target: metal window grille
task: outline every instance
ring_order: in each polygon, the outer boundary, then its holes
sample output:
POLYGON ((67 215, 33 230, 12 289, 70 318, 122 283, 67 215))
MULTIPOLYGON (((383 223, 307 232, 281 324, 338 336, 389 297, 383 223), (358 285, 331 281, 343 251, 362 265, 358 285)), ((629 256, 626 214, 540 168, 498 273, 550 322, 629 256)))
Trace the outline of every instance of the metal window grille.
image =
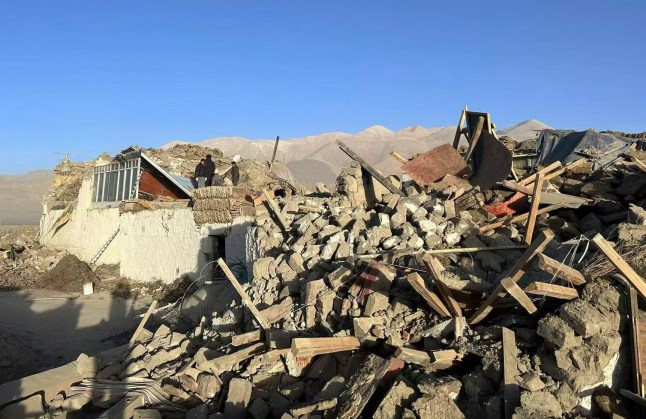
POLYGON ((116 162, 105 165, 95 167, 93 173, 93 202, 119 202, 131 198, 131 191, 135 191, 134 196, 137 196, 140 165, 140 158, 116 162))

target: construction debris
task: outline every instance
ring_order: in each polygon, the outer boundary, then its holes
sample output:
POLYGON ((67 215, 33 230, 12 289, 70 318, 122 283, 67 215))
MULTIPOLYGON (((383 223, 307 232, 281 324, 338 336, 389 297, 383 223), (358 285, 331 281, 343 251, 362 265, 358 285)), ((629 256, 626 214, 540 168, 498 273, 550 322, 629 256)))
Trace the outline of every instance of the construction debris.
MULTIPOLYGON (((645 241, 646 173, 631 163, 634 156, 621 154, 605 169, 594 170, 580 154, 571 166, 557 162, 513 181, 481 172, 489 164, 486 146, 496 140, 488 114, 463 112, 471 145, 464 158, 449 146, 456 159, 441 158, 446 166, 425 167, 429 161, 449 153, 442 146, 402 163, 411 180, 402 185, 400 179, 384 176, 343 143, 337 145, 356 162, 339 175, 336 193, 319 184, 316 194, 285 193, 285 183, 258 187, 213 187, 196 190, 192 199, 196 224, 223 223, 243 214, 254 219, 248 238, 256 252, 249 283, 234 275, 224 259, 216 259, 223 278, 237 293, 217 316, 209 312, 193 325, 168 320, 150 336, 142 332, 146 317, 127 348, 107 358, 82 355, 77 362, 80 384, 45 403, 51 416, 80 411, 135 417, 241 418, 360 417, 393 418, 474 417, 509 418, 590 416, 602 411, 614 413, 644 396, 642 383, 630 383, 621 341, 628 338, 629 286, 646 298, 643 257, 638 258, 645 241), (466 161, 473 159, 477 179, 469 185, 466 161), (623 235, 631 237, 628 247, 611 244, 623 235)), ((633 329, 641 315, 636 306, 632 312, 633 329)), ((455 146, 463 133, 459 126, 455 146)))

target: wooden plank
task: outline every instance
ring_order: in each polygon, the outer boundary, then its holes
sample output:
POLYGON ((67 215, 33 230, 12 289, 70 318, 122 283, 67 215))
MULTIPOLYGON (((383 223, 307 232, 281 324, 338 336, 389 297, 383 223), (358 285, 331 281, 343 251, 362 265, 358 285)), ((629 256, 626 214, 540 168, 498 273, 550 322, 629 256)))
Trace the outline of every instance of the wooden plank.
POLYGON ((539 207, 542 190, 543 182, 543 174, 538 172, 536 178, 532 195, 532 201, 528 219, 527 227, 525 237, 524 239, 525 243, 529 245, 532 241, 537 215, 537 212, 539 207))
POLYGON ((519 286, 510 278, 504 278, 501 282, 501 284, 507 293, 517 301, 527 312, 531 314, 537 311, 536 307, 531 300, 519 286))
POLYGON ((639 167, 643 172, 646 172, 646 164, 639 160, 637 157, 633 156, 631 157, 631 161, 635 163, 635 165, 639 167))
POLYGON ((463 355, 459 353, 452 349, 444 350, 432 351, 430 354, 430 358, 433 363, 442 362, 450 362, 462 359, 463 355))
POLYGON ((289 225, 284 218, 278 206, 273 200, 266 189, 261 189, 266 202, 273 213, 277 219, 282 230, 286 232, 289 230, 289 225))
POLYGON ((345 152, 348 156, 354 160, 376 180, 384 186, 389 192, 403 196, 405 195, 401 190, 397 188, 385 177, 356 153, 339 140, 336 141, 336 142, 340 149, 345 152))
POLYGON ((149 318, 155 310, 156 306, 157 306, 158 302, 157 300, 153 300, 151 304, 145 314, 134 333, 129 342, 132 343, 136 341, 141 333, 145 325, 149 318))
POLYGON ((633 389, 636 390, 636 394, 643 397, 645 388, 644 381, 644 364, 642 361, 642 352, 641 339, 643 326, 639 320, 639 312, 637 292, 634 288, 629 287, 629 300, 630 314, 631 332, 630 336, 631 340, 631 353, 633 360, 632 370, 633 374, 633 389))
POLYGON ((596 246, 608 259, 611 263, 643 297, 646 297, 646 283, 643 278, 640 277, 612 247, 603 237, 601 234, 597 234, 592 240, 596 246))
POLYGON ((540 282, 532 282, 526 287, 524 291, 530 294, 546 296, 560 299, 569 300, 577 298, 579 297, 577 290, 573 288, 540 282))
POLYGON ((450 311, 455 317, 462 317, 462 311, 458 303, 453 296, 449 287, 445 284, 441 278, 441 273, 444 269, 444 268, 437 258, 433 257, 432 255, 426 254, 423 258, 424 263, 431 274, 431 276, 439 292, 442 296, 447 304, 450 311))
POLYGON ((394 151, 393 150, 390 154, 393 158, 402 164, 404 164, 408 162, 408 160, 398 153, 394 151))
POLYGON ((520 406, 520 389, 516 377, 518 375, 517 356, 517 350, 514 332, 504 327, 502 329, 503 351, 503 381, 504 407, 505 419, 511 419, 517 407, 520 406))
POLYGON ((553 259, 541 253, 542 254, 537 255, 539 267, 546 272, 554 276, 556 276, 575 285, 582 285, 586 283, 585 276, 577 270, 563 263, 553 259))
POLYGON ((369 354, 359 368, 348 380, 344 390, 338 398, 338 404, 335 413, 329 417, 334 417, 346 419, 355 419, 360 416, 364 408, 374 393, 382 379, 387 372, 390 365, 390 361, 373 354, 369 354))
POLYGON ((251 312, 259 324, 264 330, 268 330, 270 326, 263 318, 258 310, 255 306, 252 301, 248 295, 244 290, 227 265, 222 258, 219 258, 217 262, 220 267, 229 280, 232 284, 240 296, 243 302, 251 312))
POLYGON ((210 371, 217 375, 219 375, 229 370, 241 362, 265 351, 266 350, 266 346, 264 342, 259 342, 242 349, 235 352, 212 359, 197 365, 197 368, 203 371, 210 371))
MULTIPOLYGON (((538 254, 542 252, 549 243, 554 238, 554 233, 549 230, 543 230, 512 268, 507 276, 516 283, 524 273, 527 268, 538 254)), ((492 309, 492 304, 500 297, 504 296, 504 287, 500 283, 480 306, 469 320, 469 324, 476 324, 483 320, 492 309)))
POLYGON ((308 415, 317 411, 323 411, 335 408, 338 402, 337 398, 333 398, 331 399, 327 399, 310 403, 301 404, 294 407, 290 408, 289 412, 291 416, 296 418, 303 417, 313 417, 308 415))
POLYGON ((620 395, 621 395, 636 403, 640 406, 646 407, 646 398, 640 396, 636 394, 625 389, 621 389, 620 391, 620 395))
POLYGON ((260 341, 264 338, 264 330, 258 329, 243 334, 237 335, 232 336, 231 343, 234 346, 239 346, 260 341))
POLYGON ((358 349, 360 346, 360 342, 358 338, 352 337, 325 337, 323 338, 296 338, 292 340, 291 352, 298 357, 308 357, 330 353, 354 350, 358 349))
MULTIPOLYGON (((543 192, 541 195, 540 204, 548 205, 559 204, 571 208, 577 208, 580 206, 589 204, 591 200, 584 198, 556 192, 543 192)), ((515 182, 505 180, 500 183, 507 188, 530 196, 533 193, 531 189, 525 186, 522 186, 515 182)))
POLYGON ((451 317, 451 314, 438 296, 427 288, 422 277, 418 273, 414 272, 407 275, 407 279, 409 283, 412 287, 428 304, 431 308, 437 312, 440 316, 445 317, 451 317))
POLYGON ((528 186, 535 183, 537 177, 540 173, 544 177, 549 173, 555 170, 562 168, 562 163, 559 161, 557 161, 541 169, 534 174, 530 175, 518 182, 522 186, 528 186))
POLYGON ((460 253, 473 253, 483 251, 489 251, 512 250, 523 250, 527 248, 527 245, 511 245, 507 246, 476 247, 460 248, 438 249, 425 250, 422 254, 426 255, 451 254, 460 253))
MULTIPOLYGON (((500 221, 480 227, 479 232, 482 233, 492 230, 502 226, 514 223, 525 221, 529 217, 529 213, 525 213, 520 215, 512 217, 512 218, 500 221)), ((564 207, 560 204, 554 204, 538 210, 536 214, 541 215, 564 207)))
POLYGON ((466 105, 465 107, 461 113, 454 137, 453 145, 453 148, 457 150, 459 145, 460 138, 462 134, 462 127, 466 119, 466 113, 468 109, 466 105))
POLYGON ((477 124, 474 133, 473 137, 469 139, 469 146, 467 152, 465 156, 465 161, 468 163, 471 158, 479 140, 481 136, 485 121, 485 117, 479 116, 477 124))

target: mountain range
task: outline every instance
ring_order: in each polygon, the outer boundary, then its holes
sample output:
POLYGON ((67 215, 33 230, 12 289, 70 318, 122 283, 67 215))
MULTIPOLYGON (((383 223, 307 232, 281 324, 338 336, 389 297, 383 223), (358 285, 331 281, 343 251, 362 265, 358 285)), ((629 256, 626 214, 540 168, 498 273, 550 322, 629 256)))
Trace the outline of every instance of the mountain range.
MULTIPOLYGON (((406 158, 442 144, 452 142, 455 134, 455 126, 428 128, 418 125, 394 131, 380 125, 376 125, 354 134, 339 132, 333 132, 312 136, 280 140, 276 159, 287 163, 297 181, 304 184, 312 184, 322 182, 332 186, 340 170, 350 164, 350 158, 337 147, 335 140, 339 139, 370 163, 386 174, 400 174, 400 164, 388 154, 393 150, 406 158)), ((52 183, 54 173, 50 170, 39 170, 19 175, 0 175, 0 224, 37 224, 42 210, 42 201, 52 183)), ((274 140, 257 139, 253 140, 240 137, 216 137, 192 143, 199 145, 222 150, 225 155, 233 156, 237 154, 246 159, 270 160, 274 146, 274 140)), ((512 136, 517 142, 535 138, 541 130, 550 127, 537 120, 529 120, 497 131, 498 136, 512 136)), ((172 141, 160 147, 166 149, 178 144, 190 143, 185 141, 172 141)))

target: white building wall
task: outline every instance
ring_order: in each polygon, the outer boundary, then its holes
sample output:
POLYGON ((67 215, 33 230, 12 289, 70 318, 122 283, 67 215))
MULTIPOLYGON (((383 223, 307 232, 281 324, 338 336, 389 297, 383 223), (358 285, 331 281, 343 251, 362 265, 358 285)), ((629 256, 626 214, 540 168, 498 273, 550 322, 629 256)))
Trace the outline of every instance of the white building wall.
MULTIPOLYGON (((142 282, 158 280, 169 283, 185 273, 195 280, 212 255, 213 247, 211 235, 225 235, 226 263, 246 262, 245 233, 253 218, 240 217, 231 225, 216 225, 196 226, 191 208, 148 210, 120 214, 116 205, 110 208, 97 207, 91 201, 91 178, 84 180, 80 191, 77 205, 68 223, 53 234, 49 231, 65 210, 45 210, 41 223, 41 244, 67 250, 86 262, 90 261, 118 228, 119 232, 98 260, 97 264, 120 264, 120 275, 142 282)), ((209 279, 213 264, 209 264, 203 271, 205 279, 209 279)), ((244 272, 235 272, 240 279, 246 280, 244 272)))

